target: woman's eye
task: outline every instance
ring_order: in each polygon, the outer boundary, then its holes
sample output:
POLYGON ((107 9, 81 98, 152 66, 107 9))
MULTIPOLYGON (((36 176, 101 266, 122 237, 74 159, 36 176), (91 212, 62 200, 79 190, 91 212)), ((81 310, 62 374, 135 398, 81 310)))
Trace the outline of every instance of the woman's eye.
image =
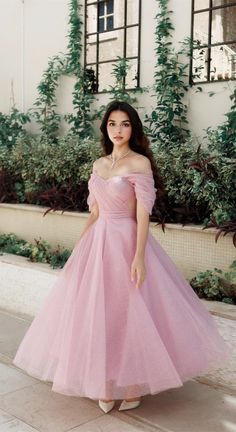
POLYGON ((128 123, 124 123, 125 128, 126 127, 129 127, 131 125, 128 123))
POLYGON ((114 123, 109 123, 109 126, 114 126, 114 123))

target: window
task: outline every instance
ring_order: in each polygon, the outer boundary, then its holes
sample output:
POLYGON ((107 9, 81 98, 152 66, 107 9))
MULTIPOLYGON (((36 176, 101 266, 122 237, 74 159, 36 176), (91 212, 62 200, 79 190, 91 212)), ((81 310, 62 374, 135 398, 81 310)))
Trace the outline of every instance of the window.
POLYGON ((128 60, 129 68, 125 82, 122 84, 129 89, 133 89, 139 86, 140 67, 139 60, 140 56, 141 4, 141 0, 108 0, 104 1, 98 0, 85 0, 85 41, 84 60, 85 68, 91 81, 93 91, 99 93, 109 90, 114 83, 113 69, 119 60, 124 58, 128 60))
POLYGON ((114 0, 109 0, 107 1, 103 1, 99 2, 98 7, 98 17, 99 21, 98 30, 100 33, 105 31, 109 31, 113 29, 114 25, 114 0))
POLYGON ((192 28, 191 37, 194 43, 190 77, 191 83, 206 82, 232 79, 236 79, 236 1, 230 0, 192 0, 192 28))

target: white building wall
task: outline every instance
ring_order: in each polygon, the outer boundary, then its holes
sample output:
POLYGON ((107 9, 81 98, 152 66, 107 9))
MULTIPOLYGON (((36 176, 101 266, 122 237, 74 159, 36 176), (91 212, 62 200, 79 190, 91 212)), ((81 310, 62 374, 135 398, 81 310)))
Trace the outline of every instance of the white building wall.
MULTIPOLYGON (((48 58, 61 52, 65 52, 68 40, 66 36, 68 32, 68 0, 0 0, 0 54, 1 58, 0 79, 0 111, 8 114, 13 98, 11 85, 13 81, 14 97, 17 108, 24 111, 31 108, 37 96, 37 86, 41 79, 43 71, 47 68, 48 58)), ((202 93, 195 93, 195 87, 188 92, 186 99, 189 109, 189 116, 190 127, 196 135, 204 135, 203 129, 209 126, 215 127, 225 120, 224 114, 228 111, 231 103, 229 97, 236 83, 228 81, 205 84, 201 84, 202 93), (207 94, 212 91, 217 94, 212 98, 207 94)), ((155 19, 158 4, 156 0, 143 0, 142 9, 141 54, 140 82, 142 87, 151 86, 153 82, 155 59, 154 51, 155 47, 154 34, 156 24, 155 19)), ((177 49, 185 37, 190 36, 191 10, 191 0, 170 0, 170 8, 173 12, 172 17, 175 29, 173 40, 174 45, 177 49)), ((57 94, 58 111, 65 113, 72 109, 72 92, 74 80, 70 77, 61 77, 57 94)), ((149 94, 140 95, 139 108, 141 116, 146 112, 150 112, 155 105, 155 99, 149 94)), ((107 101, 110 97, 100 94, 95 104, 97 106, 107 101)))
POLYGON ((13 81, 15 103, 17 108, 24 111, 31 107, 36 99, 37 95, 37 86, 41 79, 43 71, 47 68, 48 58, 66 49, 67 42, 66 35, 68 31, 67 23, 68 19, 68 2, 65 0, 0 0, 0 56, 1 60, 0 77, 0 89, 1 93, 0 104, 0 111, 8 113, 11 106, 11 82, 13 81))

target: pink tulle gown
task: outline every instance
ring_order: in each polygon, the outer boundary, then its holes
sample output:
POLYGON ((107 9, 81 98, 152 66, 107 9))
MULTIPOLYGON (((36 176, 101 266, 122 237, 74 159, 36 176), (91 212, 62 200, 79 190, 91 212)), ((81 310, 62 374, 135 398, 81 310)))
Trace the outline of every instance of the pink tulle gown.
POLYGON ((54 285, 20 344, 13 363, 35 377, 53 382, 52 390, 62 394, 87 397, 94 399, 120 399, 158 393, 167 389, 182 386, 185 381, 219 367, 229 359, 231 351, 219 333, 213 318, 185 279, 151 233, 149 232, 145 250, 146 278, 140 288, 136 288, 130 277, 131 264, 135 253, 137 224, 135 208, 136 198, 150 214, 155 200, 155 190, 153 176, 148 174, 136 173, 114 176, 108 179, 102 179, 94 169, 89 180, 89 194, 88 201, 89 209, 96 198, 99 208, 99 218, 88 229, 77 243, 54 285))

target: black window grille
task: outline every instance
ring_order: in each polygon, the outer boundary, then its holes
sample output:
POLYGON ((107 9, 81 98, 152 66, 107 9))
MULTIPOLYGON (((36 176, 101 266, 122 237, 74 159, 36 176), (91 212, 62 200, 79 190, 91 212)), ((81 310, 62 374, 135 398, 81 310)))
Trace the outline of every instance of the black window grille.
POLYGON ((91 88, 96 93, 108 91, 114 83, 114 66, 118 64, 119 59, 127 59, 128 63, 128 72, 126 77, 123 81, 123 85, 128 89, 134 89, 140 86, 140 43, 141 21, 141 0, 108 0, 104 1, 98 0, 85 0, 85 37, 84 64, 87 75, 91 81, 91 88))
POLYGON ((193 47, 190 68, 190 84, 199 83, 210 82, 233 79, 236 79, 236 1, 228 0, 192 0, 192 15, 191 38, 193 42, 193 47))

